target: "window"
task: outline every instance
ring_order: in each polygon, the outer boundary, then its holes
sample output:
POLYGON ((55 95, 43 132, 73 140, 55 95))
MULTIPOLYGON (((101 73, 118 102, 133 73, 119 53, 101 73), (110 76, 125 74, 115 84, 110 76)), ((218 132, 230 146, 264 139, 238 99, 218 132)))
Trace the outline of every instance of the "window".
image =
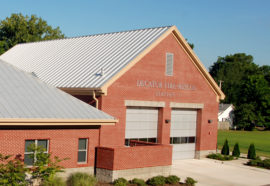
POLYGON ((157 143, 157 138, 133 138, 129 139, 125 139, 125 144, 126 146, 130 146, 130 140, 142 141, 143 142, 157 143))
POLYGON ((195 136, 191 136, 187 137, 171 137, 170 140, 170 144, 182 144, 191 143, 195 143, 195 136))
POLYGON ((171 53, 166 53, 166 76, 173 76, 173 54, 171 53))
POLYGON ((48 140, 41 139, 43 140, 25 140, 25 148, 24 159, 24 163, 29 166, 32 166, 34 163, 36 158, 36 154, 35 154, 36 152, 32 151, 34 150, 29 149, 32 145, 39 146, 45 149, 45 152, 43 153, 48 153, 48 144, 49 146, 48 140))
POLYGON ((86 163, 87 161, 87 153, 88 139, 79 139, 78 150, 78 163, 86 163))

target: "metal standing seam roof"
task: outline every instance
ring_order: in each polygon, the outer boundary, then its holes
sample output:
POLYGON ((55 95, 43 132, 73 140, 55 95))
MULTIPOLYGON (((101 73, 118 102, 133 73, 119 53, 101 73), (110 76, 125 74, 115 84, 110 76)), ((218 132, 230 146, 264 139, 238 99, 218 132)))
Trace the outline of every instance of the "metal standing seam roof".
POLYGON ((46 41, 30 43, 19 44, 0 56, 0 59, 4 60, 21 69, 28 72, 33 72, 42 80, 51 85, 61 88, 100 88, 118 72, 122 69, 146 48, 149 46, 165 32, 171 27, 162 27, 111 33, 87 36, 46 41), (101 71, 103 71, 103 75, 101 75, 101 71))
POLYGON ((52 86, 48 85, 32 75, 21 70, 1 60, 0 61, 0 120, 3 119, 74 119, 87 120, 91 119, 104 120, 111 120, 115 118, 85 103, 62 91, 52 86))

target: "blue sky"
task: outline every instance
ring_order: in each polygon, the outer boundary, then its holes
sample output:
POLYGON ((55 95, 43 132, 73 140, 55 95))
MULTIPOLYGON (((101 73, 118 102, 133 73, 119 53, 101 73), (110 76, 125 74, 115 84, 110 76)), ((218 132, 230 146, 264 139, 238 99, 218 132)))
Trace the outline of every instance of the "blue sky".
POLYGON ((270 0, 170 0, 72 0, 46 0, 41 1, 33 0, 0 0, 0 21, 14 13, 22 13, 26 15, 34 14, 42 18, 54 27, 59 26, 63 33, 68 37, 135 29, 172 25, 176 25, 185 38, 195 45, 195 52, 207 68, 213 64, 217 59, 217 57, 241 52, 252 55, 256 64, 263 65, 270 65, 270 0))

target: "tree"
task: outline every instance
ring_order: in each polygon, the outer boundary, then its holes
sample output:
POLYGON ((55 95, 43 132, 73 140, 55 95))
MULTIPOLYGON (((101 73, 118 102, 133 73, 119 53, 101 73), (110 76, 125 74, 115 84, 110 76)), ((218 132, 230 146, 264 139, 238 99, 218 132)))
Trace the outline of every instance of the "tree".
POLYGON ((235 107, 234 116, 234 123, 239 129, 252 130, 256 126, 261 126, 270 129, 270 66, 266 65, 260 67, 253 62, 253 58, 251 55, 247 55, 243 53, 240 53, 232 55, 228 55, 224 57, 219 57, 217 61, 210 68, 210 73, 218 84, 221 79, 223 82, 222 89, 226 96, 226 99, 222 102, 228 103, 232 103, 235 107))
POLYGON ((235 121, 239 128, 243 128, 248 130, 252 130, 255 126, 259 126, 267 128, 270 128, 270 88, 269 84, 263 75, 251 75, 244 79, 240 87, 241 89, 241 94, 238 100, 240 102, 236 105, 235 116, 235 121))
POLYGON ((193 43, 188 42, 188 39, 185 39, 188 43, 192 50, 193 48, 194 50, 194 46, 195 47, 193 43))
POLYGON ((10 155, 4 155, 0 154, 0 185, 19 185, 24 186, 28 185, 26 179, 25 181, 26 176, 26 172, 27 170, 24 166, 23 161, 20 156, 18 156, 14 158, 12 158, 12 160, 10 155))
POLYGON ((222 87, 222 91, 225 93, 226 97, 224 101, 223 102, 227 103, 231 103, 235 105, 236 105, 239 95, 241 92, 240 86, 243 79, 248 76, 251 75, 256 74, 258 71, 258 66, 253 62, 253 58, 251 55, 247 55, 244 53, 236 53, 238 54, 228 55, 224 57, 218 57, 218 59, 210 68, 210 73, 216 82, 219 83, 220 80, 223 81, 222 87))
POLYGON ((255 146, 252 142, 252 144, 250 144, 248 151, 248 153, 247 158, 250 159, 256 159, 256 153, 255 146))
POLYGON ((221 154, 225 155, 229 155, 230 151, 229 149, 228 140, 226 139, 222 148, 221 153, 221 154))
POLYGON ((59 27, 55 28, 53 28, 47 24, 48 23, 41 18, 36 17, 35 15, 31 15, 29 18, 26 14, 26 17, 21 14, 13 14, 9 17, 8 17, 0 22, 0 54, 4 53, 5 51, 19 43, 22 43, 38 41, 54 39, 63 38, 64 36, 60 30, 59 27))
POLYGON ((232 156, 239 157, 240 155, 240 150, 239 145, 237 142, 234 146, 233 153, 232 151, 232 156))

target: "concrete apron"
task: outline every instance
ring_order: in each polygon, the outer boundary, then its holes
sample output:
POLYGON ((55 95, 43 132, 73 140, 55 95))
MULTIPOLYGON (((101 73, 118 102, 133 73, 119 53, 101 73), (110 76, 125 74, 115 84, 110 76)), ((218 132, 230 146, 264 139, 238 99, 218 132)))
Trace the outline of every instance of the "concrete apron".
POLYGON ((182 182, 184 181, 186 177, 191 177, 198 181, 197 186, 255 186, 259 186, 266 185, 270 184, 270 170, 262 169, 260 168, 250 167, 242 164, 247 160, 242 159, 231 161, 224 162, 205 158, 206 159, 200 159, 174 160, 173 163, 171 173, 176 175, 180 177, 182 182))

